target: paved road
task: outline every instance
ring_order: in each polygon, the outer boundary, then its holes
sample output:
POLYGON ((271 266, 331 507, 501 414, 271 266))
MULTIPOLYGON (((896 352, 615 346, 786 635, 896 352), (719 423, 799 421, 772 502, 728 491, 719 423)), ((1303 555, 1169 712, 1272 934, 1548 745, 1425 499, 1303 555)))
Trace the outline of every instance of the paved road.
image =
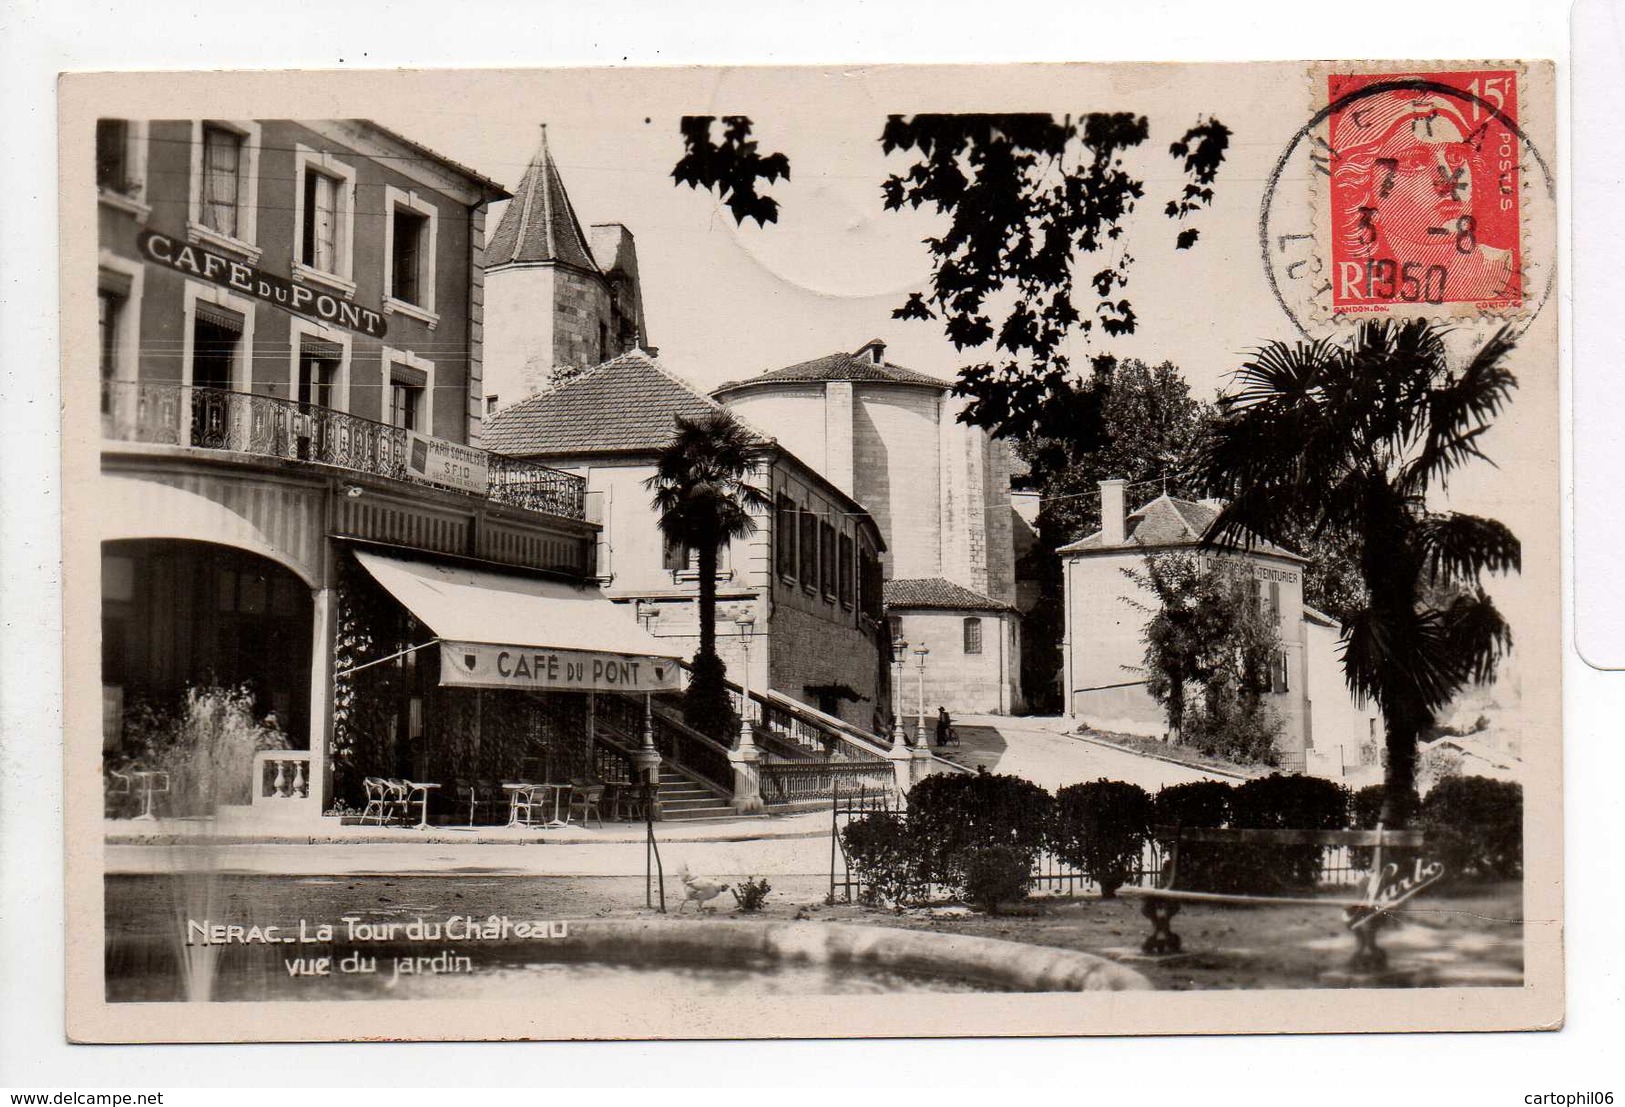
POLYGON ((1051 791, 1067 785, 1104 778, 1132 782, 1152 793, 1166 785, 1202 780, 1226 779, 1218 775, 1084 740, 1068 734, 1066 720, 1060 718, 983 716, 967 715, 955 717, 956 727, 961 728, 963 748, 953 755, 965 764, 985 764, 989 771, 1021 776, 1051 791))

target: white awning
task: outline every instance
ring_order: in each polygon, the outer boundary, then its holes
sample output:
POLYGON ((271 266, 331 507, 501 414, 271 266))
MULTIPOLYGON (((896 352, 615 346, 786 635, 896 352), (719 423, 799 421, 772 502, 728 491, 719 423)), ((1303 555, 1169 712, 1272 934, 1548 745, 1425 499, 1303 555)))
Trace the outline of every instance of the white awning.
POLYGON ((638 627, 632 608, 606 599, 596 587, 401 558, 367 551, 355 552, 360 565, 441 639, 442 685, 496 688, 557 688, 581 690, 652 691, 680 688, 680 666, 676 663, 685 654, 638 627))

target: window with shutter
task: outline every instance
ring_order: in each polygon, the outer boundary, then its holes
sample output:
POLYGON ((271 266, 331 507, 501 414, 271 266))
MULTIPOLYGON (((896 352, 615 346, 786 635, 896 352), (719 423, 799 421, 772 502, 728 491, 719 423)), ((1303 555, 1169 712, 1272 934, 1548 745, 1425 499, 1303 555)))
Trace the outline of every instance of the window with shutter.
POLYGON ((339 269, 339 195, 342 182, 332 176, 307 168, 305 172, 304 191, 304 220, 301 259, 304 264, 331 273, 337 273, 339 269))
POLYGON ((796 576, 796 526, 797 514, 794 503, 787 496, 781 495, 777 498, 775 514, 775 559, 777 572, 786 579, 794 580, 796 576))

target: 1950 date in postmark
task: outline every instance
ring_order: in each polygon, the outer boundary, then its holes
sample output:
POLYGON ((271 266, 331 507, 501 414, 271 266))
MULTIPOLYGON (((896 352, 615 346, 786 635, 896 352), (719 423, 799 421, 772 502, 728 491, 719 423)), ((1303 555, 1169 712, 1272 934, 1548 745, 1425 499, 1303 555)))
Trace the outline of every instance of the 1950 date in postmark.
POLYGON ((1520 307, 1524 299, 1520 231, 1520 143, 1518 137, 1518 74, 1513 70, 1429 72, 1424 81, 1396 81, 1393 74, 1332 74, 1327 77, 1328 116, 1324 144, 1324 219, 1329 242, 1332 311, 1339 314, 1389 311, 1396 305, 1463 305, 1482 310, 1520 307))

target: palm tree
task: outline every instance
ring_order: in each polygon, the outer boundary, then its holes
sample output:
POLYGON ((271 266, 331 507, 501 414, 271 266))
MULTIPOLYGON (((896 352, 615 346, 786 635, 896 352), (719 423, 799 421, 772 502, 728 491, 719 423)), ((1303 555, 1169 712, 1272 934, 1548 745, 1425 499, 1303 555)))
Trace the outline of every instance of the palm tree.
POLYGON ((1520 570, 1522 547, 1510 530, 1496 520, 1437 509, 1428 501, 1445 493, 1451 474, 1483 454, 1480 439, 1508 400, 1517 380, 1504 364, 1516 340, 1505 326, 1460 368, 1452 369, 1441 328, 1417 320, 1362 322, 1349 342, 1270 343, 1243 365, 1220 404, 1220 418, 1198 450, 1197 473, 1209 492, 1229 500, 1206 538, 1210 545, 1247 545, 1258 537, 1286 545, 1294 533, 1343 544, 1364 593, 1341 614, 1345 680, 1353 693, 1377 702, 1385 718, 1387 758, 1383 820, 1390 827, 1404 826, 1416 809, 1415 774, 1418 740, 1444 706, 1469 682, 1488 683, 1512 641, 1509 628, 1480 584, 1480 573, 1520 570))
POLYGON ((684 703, 684 717, 689 725, 714 737, 731 741, 734 722, 724 683, 725 668, 716 653, 716 578, 720 547, 755 532, 753 513, 770 509, 770 497, 749 482, 764 457, 763 442, 720 409, 693 420, 677 415, 674 435, 658 456, 655 474, 646 481, 664 538, 675 546, 697 551, 700 641, 684 703))

